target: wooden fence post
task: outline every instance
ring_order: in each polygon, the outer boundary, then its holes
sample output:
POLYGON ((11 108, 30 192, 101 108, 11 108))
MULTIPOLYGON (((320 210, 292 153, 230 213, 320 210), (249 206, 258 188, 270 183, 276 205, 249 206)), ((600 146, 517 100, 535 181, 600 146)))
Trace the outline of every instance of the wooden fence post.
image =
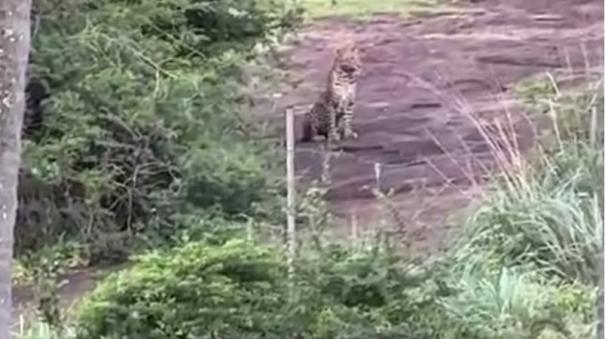
POLYGON ((294 135, 294 113, 292 107, 288 107, 286 110, 286 132, 287 182, 287 228, 288 266, 289 279, 292 280, 294 273, 294 260, 296 253, 296 236, 295 219, 296 215, 295 194, 295 176, 294 159, 295 155, 294 148, 294 144, 295 140, 294 135))

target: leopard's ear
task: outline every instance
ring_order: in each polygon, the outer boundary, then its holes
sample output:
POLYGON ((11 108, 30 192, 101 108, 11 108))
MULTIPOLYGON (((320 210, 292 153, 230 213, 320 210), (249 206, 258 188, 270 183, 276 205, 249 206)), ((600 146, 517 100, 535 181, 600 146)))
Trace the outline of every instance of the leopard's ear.
POLYGON ((346 46, 344 45, 340 45, 336 50, 336 56, 340 57, 344 55, 346 50, 346 46))
POLYGON ((345 41, 340 43, 337 48, 336 51, 337 55, 341 55, 349 51, 355 50, 356 46, 355 42, 350 39, 346 39, 345 41))
POLYGON ((342 48, 336 48, 335 50, 335 54, 334 52, 336 58, 338 58, 342 56, 342 48))

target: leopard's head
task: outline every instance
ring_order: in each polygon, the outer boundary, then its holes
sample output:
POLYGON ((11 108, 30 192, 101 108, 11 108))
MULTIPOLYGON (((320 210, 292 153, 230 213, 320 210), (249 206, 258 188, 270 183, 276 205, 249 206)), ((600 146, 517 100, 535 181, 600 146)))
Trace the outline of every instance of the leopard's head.
POLYGON ((358 46, 354 42, 348 41, 336 50, 335 66, 344 72, 352 76, 357 77, 361 73, 362 67, 360 52, 358 46))

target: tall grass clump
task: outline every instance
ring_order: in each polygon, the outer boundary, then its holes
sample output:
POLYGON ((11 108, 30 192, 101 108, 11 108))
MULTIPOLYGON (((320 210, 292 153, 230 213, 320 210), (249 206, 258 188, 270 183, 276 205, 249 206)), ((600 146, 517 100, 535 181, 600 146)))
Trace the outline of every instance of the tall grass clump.
POLYGON ((500 272, 475 271, 452 275, 450 285, 456 292, 440 301, 454 323, 463 323, 476 338, 587 338, 594 335, 594 318, 595 288, 579 284, 566 283, 546 277, 539 272, 530 272, 519 269, 500 268, 500 272))
POLYGON ((602 81, 567 90, 560 90, 554 82, 527 83, 518 89, 528 108, 546 114, 538 118, 548 123, 544 132, 540 134, 537 147, 524 159, 517 157, 501 168, 502 172, 494 181, 486 195, 486 199, 466 223, 463 236, 455 252, 455 261, 460 263, 459 268, 468 270, 472 266, 482 266, 497 270, 502 267, 520 267, 530 270, 538 270, 570 282, 578 281, 592 285, 597 281, 597 255, 600 248, 603 225, 602 204, 602 172, 603 166, 602 129, 602 81))
MULTIPOLYGON (((585 338, 594 336, 595 306, 598 276, 598 256, 602 242, 603 220, 602 210, 603 130, 602 80, 598 79, 569 87, 560 86, 553 76, 548 75, 545 80, 532 79, 519 85, 517 93, 530 115, 538 133, 535 147, 523 156, 512 139, 491 143, 498 162, 498 173, 485 190, 481 204, 465 222, 462 235, 450 251, 448 279, 452 288, 459 292, 441 300, 451 317, 467 324, 479 338, 585 338)), ((498 137, 505 138, 508 133, 500 133, 498 137)))

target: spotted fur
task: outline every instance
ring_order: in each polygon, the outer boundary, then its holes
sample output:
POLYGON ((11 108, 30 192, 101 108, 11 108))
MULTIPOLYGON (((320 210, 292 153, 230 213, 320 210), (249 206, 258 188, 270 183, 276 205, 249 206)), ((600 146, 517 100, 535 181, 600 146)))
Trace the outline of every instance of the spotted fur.
POLYGON ((305 114, 303 122, 303 133, 301 141, 312 141, 316 135, 321 135, 325 137, 328 143, 342 139, 349 138, 357 138, 357 134, 352 127, 352 120, 355 107, 357 81, 362 70, 362 66, 358 49, 356 45, 352 43, 348 43, 337 50, 333 64, 328 76, 326 89, 321 94, 318 99, 309 111, 305 114))

